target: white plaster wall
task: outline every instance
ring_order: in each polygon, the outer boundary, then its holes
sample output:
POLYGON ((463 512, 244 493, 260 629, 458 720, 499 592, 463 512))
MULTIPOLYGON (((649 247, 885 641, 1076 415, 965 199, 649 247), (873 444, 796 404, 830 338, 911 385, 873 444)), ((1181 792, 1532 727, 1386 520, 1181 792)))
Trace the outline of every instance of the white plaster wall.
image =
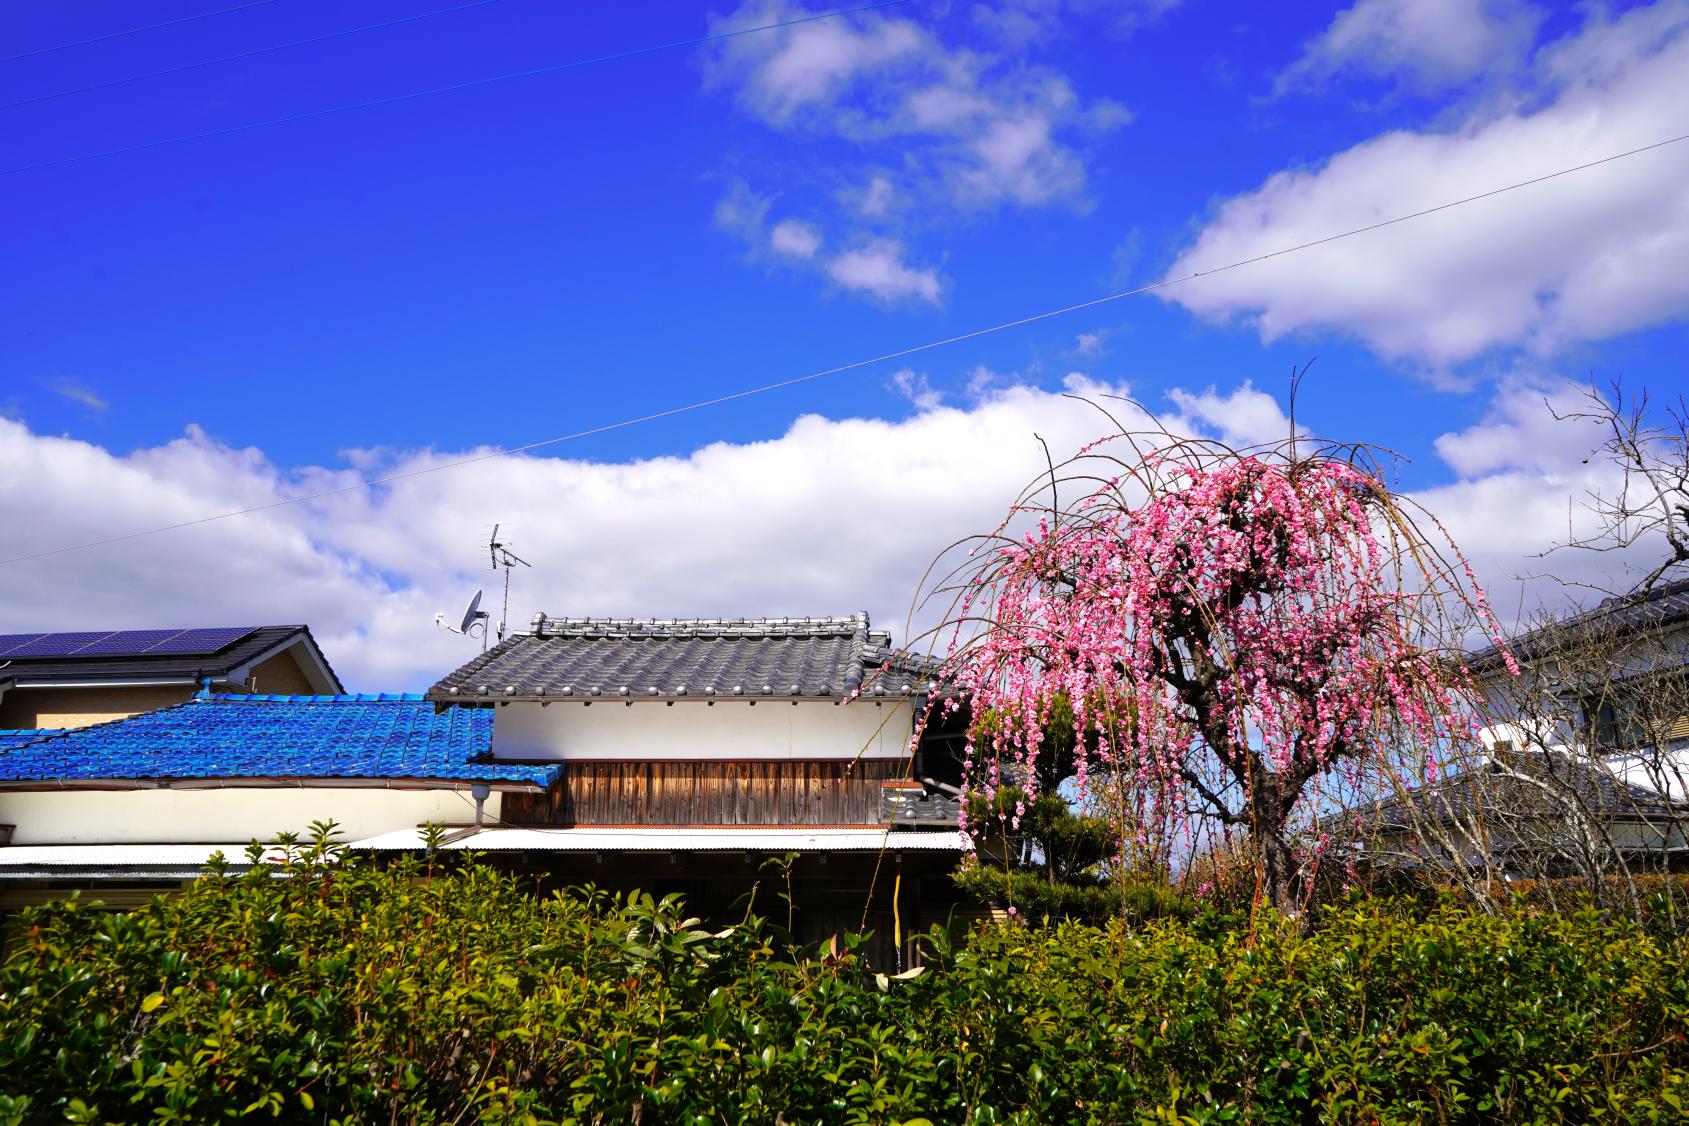
MULTIPOLYGON (((324 788, 230 788, 203 790, 0 792, 0 823, 16 825, 13 844, 194 843, 244 843, 256 837, 267 841, 280 831, 305 832, 313 820, 334 819, 345 842, 434 821, 463 824, 473 819, 473 799, 449 790, 414 791, 324 788)), ((495 792, 486 803, 486 814, 498 817, 501 796, 495 792)))
MULTIPOLYGON (((1689 799, 1689 746, 1674 746, 1665 750, 1607 754, 1602 760, 1608 769, 1626 783, 1659 793, 1675 800, 1689 799)), ((1492 725, 1481 730, 1478 735, 1486 748, 1491 750, 1501 741, 1511 742, 1514 748, 1535 752, 1572 754, 1566 742, 1554 738, 1547 723, 1540 721, 1533 725, 1519 721, 1492 725)), ((1580 751, 1580 759, 1588 752, 1580 751)))
POLYGON ((745 700, 682 700, 674 703, 601 699, 591 704, 562 700, 546 706, 531 702, 514 702, 496 710, 492 745, 495 757, 536 760, 801 760, 906 757, 914 710, 910 702, 860 699, 851 702, 762 700, 753 705, 745 700))

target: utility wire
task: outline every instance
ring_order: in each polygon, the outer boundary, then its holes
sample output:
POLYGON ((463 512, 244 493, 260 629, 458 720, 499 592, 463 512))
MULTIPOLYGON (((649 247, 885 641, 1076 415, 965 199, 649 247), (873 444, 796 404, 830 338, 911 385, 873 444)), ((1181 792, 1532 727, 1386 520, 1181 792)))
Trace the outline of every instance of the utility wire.
POLYGON ((270 503, 110 537, 0 559, 0 566, 126 541, 357 491, 611 432, 822 379, 826 377, 906 357, 1151 292, 1317 247, 1433 214, 1689 140, 1689 132, 1674 137, 1466 197, 1244 259, 1160 281, 815 372, 546 439, 275 501, 270 503))
POLYGON ((0 63, 5 63, 105 41, 203 19, 266 5, 277 0, 252 0, 250 2, 208 12, 185 16, 162 22, 122 31, 113 32, 81 40, 32 50, 0 58, 0 63))
POLYGON ((199 61, 141 74, 100 82, 86 86, 39 95, 0 105, 0 111, 111 88, 134 82, 162 77, 200 68, 249 58, 395 26, 489 5, 498 0, 474 0, 457 6, 410 15, 346 30, 329 33, 207 60, 199 61))
POLYGON ((44 161, 0 170, 0 177, 116 156, 349 112, 466 90, 519 79, 551 74, 668 50, 711 43, 836 17, 900 5, 911 0, 878 0, 872 3, 681 40, 667 42, 569 62, 491 76, 427 89, 302 112, 266 120, 151 141, 98 152, 44 161))

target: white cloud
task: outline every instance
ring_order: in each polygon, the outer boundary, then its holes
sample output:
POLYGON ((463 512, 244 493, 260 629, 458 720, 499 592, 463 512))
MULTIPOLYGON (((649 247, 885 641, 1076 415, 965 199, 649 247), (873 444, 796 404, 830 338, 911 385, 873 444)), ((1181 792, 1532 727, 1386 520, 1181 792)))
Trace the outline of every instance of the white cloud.
POLYGON ((1117 38, 1127 38, 1137 31, 1156 22, 1179 5, 1183 0, 1000 0, 996 3, 975 3, 969 9, 970 19, 982 32, 1009 45, 1021 45, 1053 39, 1072 26, 1071 14, 1107 14, 1108 31, 1117 38))
POLYGON ((1078 334, 1071 352, 1074 356, 1091 357, 1105 355, 1107 351, 1106 347, 1107 331, 1102 329, 1098 331, 1078 334))
POLYGON ((1397 78, 1424 91, 1439 90, 1485 74, 1508 71, 1517 66, 1531 46, 1543 13, 1521 0, 1362 0, 1339 13, 1324 33, 1308 44, 1302 57, 1279 78, 1275 91, 1282 94, 1334 74, 1345 72, 1397 78))
POLYGON ((754 192, 742 180, 735 180, 730 185, 727 192, 714 208, 714 222, 718 228, 739 236, 754 246, 761 241, 771 205, 771 200, 754 192))
POLYGON ((67 377, 62 377, 49 381, 48 387, 61 397, 101 414, 108 410, 110 405, 109 401, 77 380, 67 377))
POLYGON ((1628 588, 1665 554, 1664 542, 1640 542, 1621 551, 1603 552, 1554 547, 1598 532, 1598 521, 1587 506, 1590 492, 1612 493, 1621 480, 1617 468, 1600 456, 1592 456, 1603 436, 1597 425, 1563 416, 1580 404, 1582 390, 1562 380, 1512 378, 1499 387, 1484 421, 1437 439, 1437 451, 1458 477, 1449 484, 1419 491, 1414 497, 1441 520, 1469 559, 1504 620, 1528 619, 1544 608, 1561 613, 1569 605, 1628 588))
MULTIPOLYGON (((1128 120, 1125 109, 1103 99, 1084 104, 1062 74, 1020 58, 999 57, 943 43, 933 32, 903 15, 877 13, 829 19, 726 41, 715 50, 705 76, 710 86, 732 90, 743 108, 772 127, 800 134, 843 137, 863 147, 882 146, 884 154, 919 174, 918 190, 969 207, 1082 203, 1086 177, 1081 143, 1128 120)), ((809 10, 785 3, 754 0, 714 26, 719 30, 764 24, 805 14, 809 10)), ((860 212, 871 217, 884 213, 884 199, 872 183, 860 212)))
POLYGON ((770 236, 770 246, 776 253, 806 260, 814 257, 820 247, 822 240, 818 231, 808 224, 795 220, 783 220, 772 229, 770 236))
POLYGON ((902 369, 892 374, 893 385, 918 411, 930 411, 942 406, 944 398, 943 392, 933 387, 925 374, 916 373, 911 369, 902 369))
MULTIPOLYGON (((1018 387, 964 412, 929 401, 904 422, 801 417, 778 439, 744 444, 712 443, 687 456, 608 463, 525 456, 500 458, 385 486, 4 567, 0 595, 0 630, 307 622, 350 688, 424 687, 479 648, 434 628, 434 612, 456 613, 476 586, 485 585, 484 525, 501 520, 533 569, 515 577, 511 618, 520 626, 538 609, 555 614, 801 614, 872 609, 877 621, 898 630, 925 565, 950 540, 991 526, 1043 463, 1034 430, 1060 448, 1074 448, 1098 432, 1095 412, 1056 393, 1018 387)), ((230 449, 195 429, 174 442, 122 456, 85 442, 34 434, 20 423, 0 420, 0 520, 9 530, 7 556, 269 503, 356 480, 351 471, 322 469, 283 473, 258 450, 230 449)), ((426 469, 481 451, 423 451, 387 455, 365 465, 365 474, 426 469)), ((1121 389, 1087 382, 1073 387, 1097 394, 1121 389)))
POLYGON ((888 303, 916 297, 937 305, 941 300, 943 286, 935 271, 910 267, 903 260, 903 247, 893 240, 877 240, 869 244, 837 256, 828 264, 827 271, 832 280, 848 290, 859 290, 888 303))
POLYGON ((1222 395, 1212 385, 1197 395, 1181 389, 1173 389, 1168 395, 1185 417, 1195 420, 1210 432, 1216 432, 1225 443, 1238 448, 1261 444, 1275 443, 1290 437, 1291 429, 1289 418, 1273 396, 1255 389, 1248 380, 1240 388, 1222 395))
MULTIPOLYGON (((809 106, 830 101, 861 78, 927 48, 927 37, 914 23, 902 18, 883 17, 856 21, 835 18, 812 21, 795 28, 729 40, 728 56, 754 56, 756 64, 741 70, 742 100, 772 121, 786 122, 809 106)), ((724 31, 733 26, 754 26, 798 18, 808 12, 776 3, 747 4, 718 27, 724 31)))
POLYGON ((862 214, 871 218, 876 218, 885 214, 892 201, 894 191, 891 179, 883 175, 875 175, 862 194, 859 207, 862 214))
MULTIPOLYGON (((434 628, 434 612, 456 613, 476 586, 485 585, 484 525, 500 520, 533 568, 516 576, 510 618, 520 627, 532 614, 725 615, 847 612, 864 607, 902 638, 911 597, 930 558, 955 539, 994 527, 1013 497, 1044 470, 1041 434, 1058 458, 1100 435, 1105 425, 1092 407, 1048 391, 992 380, 992 393, 961 410, 930 397, 904 421, 802 417, 776 439, 741 444, 711 443, 686 456, 608 462, 534 456, 499 458, 319 500, 3 567, 0 630, 307 622, 352 689, 420 688, 474 654, 479 646, 434 628)), ((120 456, 89 443, 34 434, 21 424, 0 420, 0 516, 12 555, 265 504, 357 480, 350 470, 319 468, 283 473, 259 450, 228 448, 194 428, 174 442, 120 456)), ((1578 464, 1578 440, 1545 443, 1565 453, 1552 463, 1531 461, 1542 442, 1524 385, 1500 398, 1490 421, 1445 440, 1443 450, 1462 478, 1419 495, 1449 524, 1507 610, 1519 599, 1504 576, 1548 567, 1586 578, 1613 564, 1612 557, 1556 556, 1545 565, 1530 558, 1563 532, 1570 500, 1601 468, 1578 464), (1514 450, 1510 456, 1472 460, 1479 447, 1514 450)), ((1267 438, 1279 425, 1263 394, 1247 386, 1174 398, 1182 411, 1163 420, 1176 432, 1248 431, 1267 438)), ((421 451, 361 455, 362 473, 423 471, 484 450, 421 451)), ((1062 389, 1094 398, 1128 391, 1075 373, 1062 389)), ((1144 421, 1129 406, 1112 400, 1108 408, 1128 420, 1144 421)))
POLYGON ((1568 417, 1589 407, 1584 390, 1563 381, 1514 377, 1504 380, 1485 419, 1463 431, 1441 435, 1435 443, 1439 456, 1463 477, 1474 478, 1497 472, 1516 471, 1549 475, 1559 474, 1581 465, 1605 436, 1599 423, 1568 417))
MULTIPOLYGON (((1601 338, 1684 316, 1689 306, 1689 145, 1677 145, 1371 233, 1172 287, 1164 296, 1210 319, 1245 318, 1268 340, 1299 330, 1324 329, 1354 334, 1387 358, 1446 368, 1496 348, 1523 346, 1545 355, 1574 342, 1601 338)), ((1597 12, 1579 32, 1539 52, 1537 89, 1528 100, 1487 105, 1447 132, 1390 132, 1339 153, 1319 168, 1279 171, 1258 189, 1227 201, 1166 275, 1176 277, 1309 241, 1662 140, 1682 132, 1683 75, 1689 72, 1689 3, 1666 2, 1610 19, 1597 12)))

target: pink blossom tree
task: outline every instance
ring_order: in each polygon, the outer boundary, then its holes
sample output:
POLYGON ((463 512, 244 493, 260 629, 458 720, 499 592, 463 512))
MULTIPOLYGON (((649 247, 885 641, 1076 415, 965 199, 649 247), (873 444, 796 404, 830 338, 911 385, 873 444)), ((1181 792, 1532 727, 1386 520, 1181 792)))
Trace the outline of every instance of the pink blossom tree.
POLYGON ((1499 635, 1470 571, 1442 529, 1393 491, 1366 449, 1300 440, 1251 449, 1123 431, 1090 446, 1024 493, 995 533, 967 542, 967 556, 935 588, 952 594, 944 675, 957 689, 944 706, 972 708, 967 764, 970 785, 991 793, 1009 782, 1035 793, 1053 721, 1073 726, 1062 752, 1076 754, 1080 792, 1101 772, 1126 804, 1122 828, 1136 854, 1168 854, 1163 842, 1184 838, 1187 853, 1209 828, 1248 842, 1256 861, 1256 899, 1292 911, 1322 847, 1315 825, 1349 795, 1425 784, 1472 734, 1469 687, 1457 643, 1474 622, 1499 635))

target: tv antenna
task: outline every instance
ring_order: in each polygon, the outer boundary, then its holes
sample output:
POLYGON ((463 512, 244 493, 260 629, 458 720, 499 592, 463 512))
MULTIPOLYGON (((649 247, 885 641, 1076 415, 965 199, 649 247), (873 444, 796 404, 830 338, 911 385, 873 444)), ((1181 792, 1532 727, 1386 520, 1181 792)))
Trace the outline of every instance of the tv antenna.
POLYGON ((500 541, 499 534, 500 524, 495 524, 489 537, 488 546, 492 569, 503 571, 503 600, 500 619, 497 628, 497 636, 501 642, 505 638, 508 619, 508 609, 511 572, 517 564, 531 568, 531 564, 510 551, 508 543, 500 541))
POLYGON ((475 629, 479 625, 484 652, 486 648, 487 624, 490 614, 480 608, 483 591, 477 590, 469 602, 461 617, 460 624, 456 627, 446 624, 446 614, 438 613, 434 616, 437 628, 469 637, 476 637, 475 629))

